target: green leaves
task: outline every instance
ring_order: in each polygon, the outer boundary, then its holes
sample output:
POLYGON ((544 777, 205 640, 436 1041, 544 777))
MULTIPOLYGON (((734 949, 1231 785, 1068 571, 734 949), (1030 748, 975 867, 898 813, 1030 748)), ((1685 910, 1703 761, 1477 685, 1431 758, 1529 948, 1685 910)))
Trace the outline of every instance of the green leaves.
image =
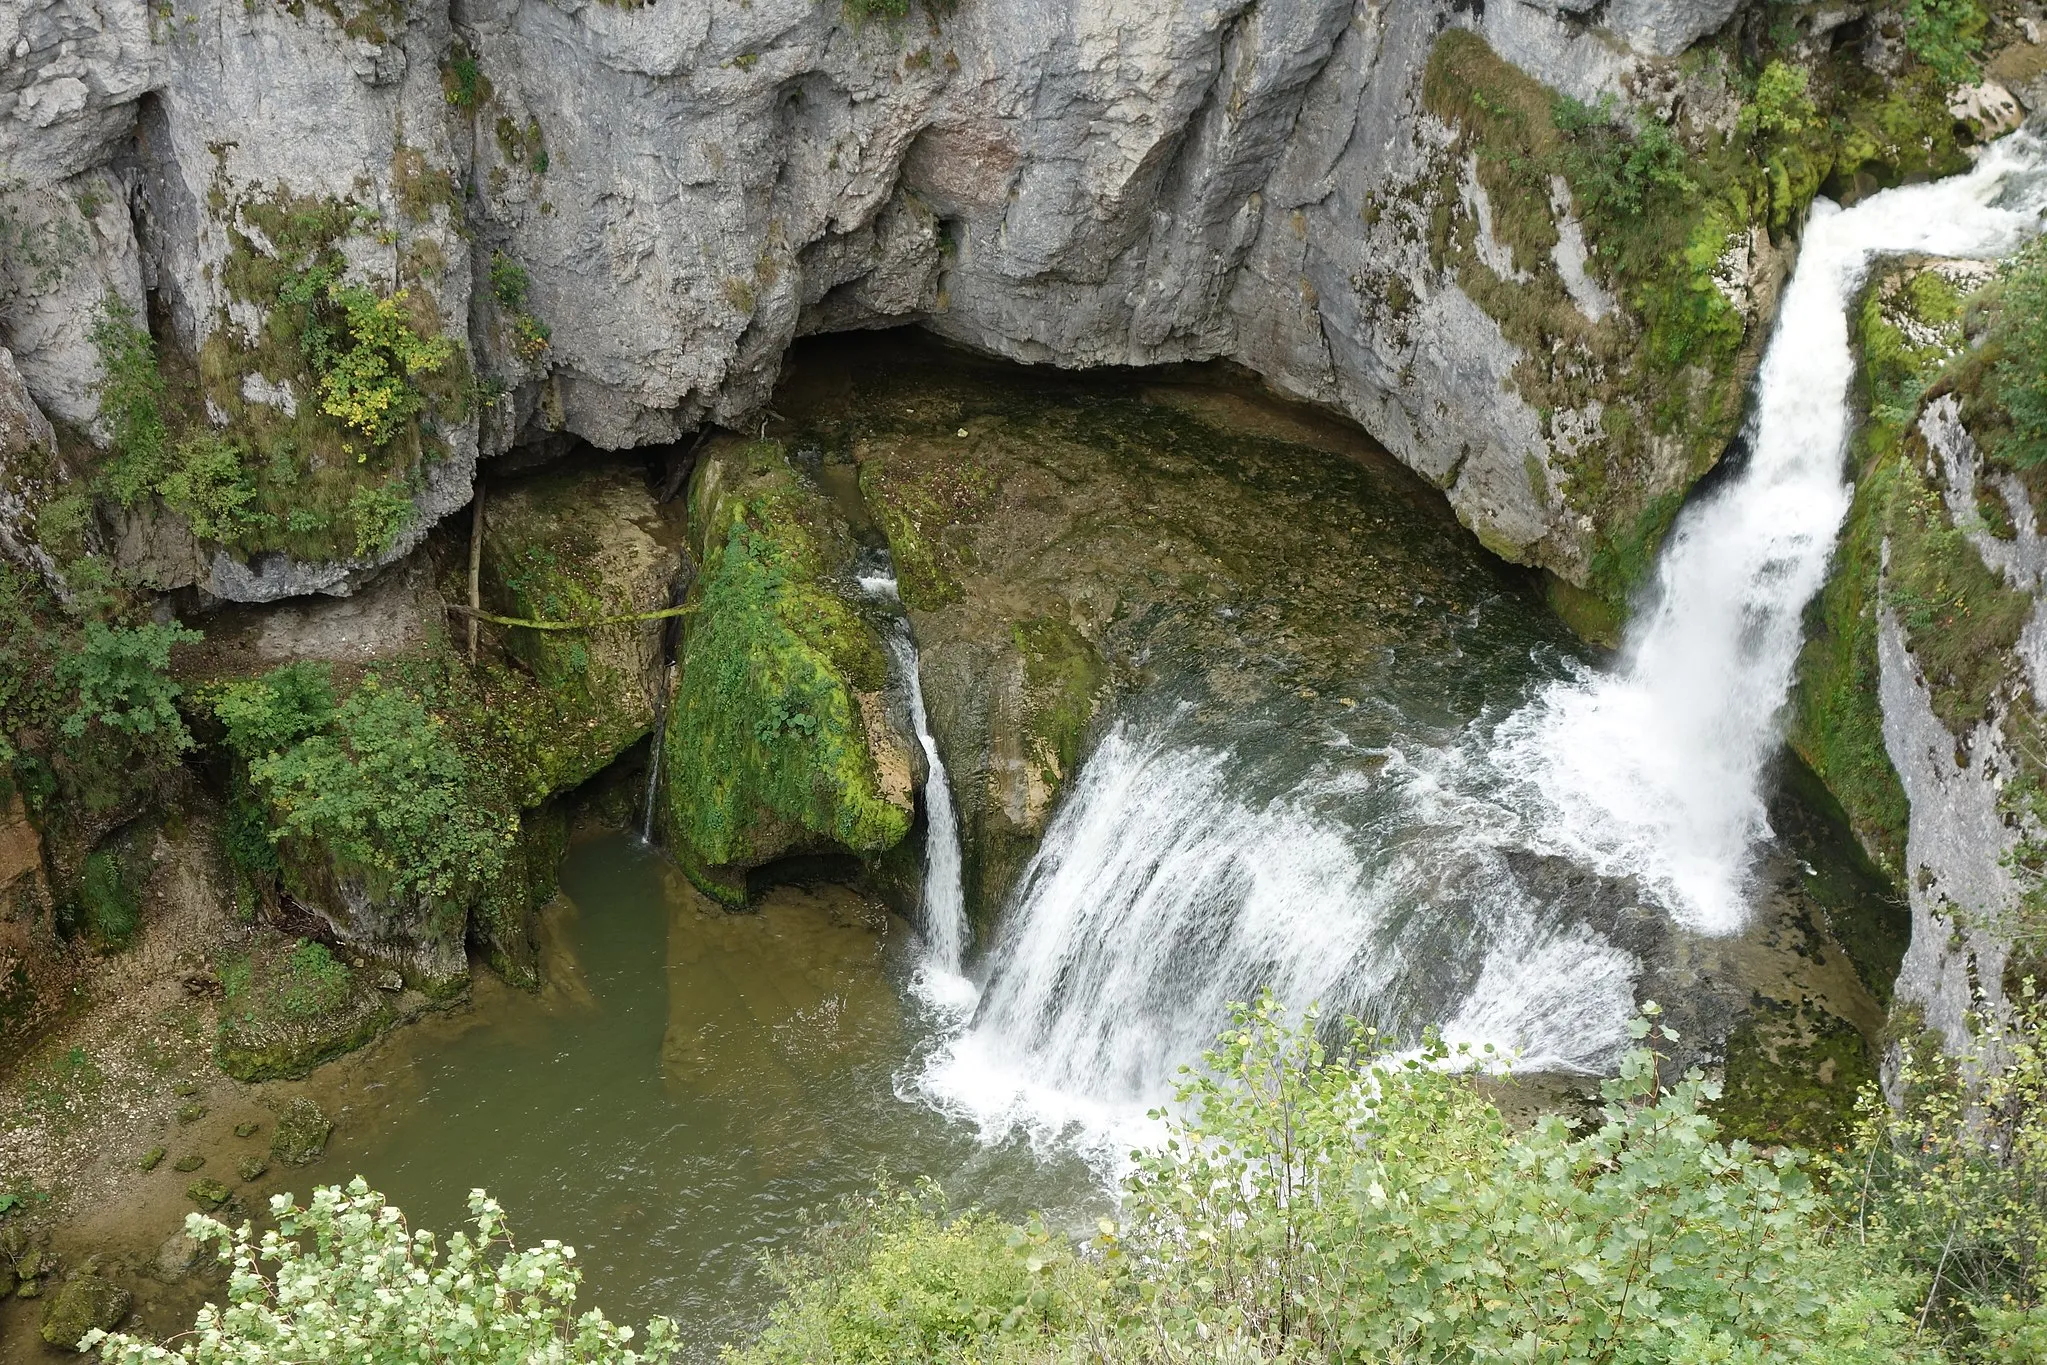
POLYGON ((1977 81, 1982 73, 1975 56, 1981 51, 1988 16, 1979 0, 1906 0, 1904 8, 1906 25, 1905 42, 1909 51, 1951 87, 1977 81))
POLYGON ((89 335, 98 352, 102 371, 99 383, 99 414, 116 448, 116 458, 104 472, 109 493, 126 508, 144 496, 160 473, 171 437, 164 410, 168 389, 159 368, 153 340, 121 297, 110 292, 103 299, 89 335))
POLYGON ((64 733, 77 738, 95 723, 126 737, 158 740, 175 752, 192 748, 193 742, 175 706, 181 690, 168 676, 170 653, 174 645, 198 641, 202 635, 177 623, 152 623, 130 629, 93 621, 85 624, 79 649, 58 662, 59 679, 76 688, 77 704, 61 725, 64 733))
POLYGON ((573 1248, 551 1241, 523 1250, 514 1243, 502 1209, 479 1189, 468 1202, 475 1233, 456 1232, 443 1247, 429 1231, 409 1229, 401 1215, 358 1177, 346 1187, 319 1187, 303 1209, 285 1194, 270 1201, 276 1228, 257 1238, 247 1222, 237 1230, 199 1213, 187 1216, 187 1232, 230 1266, 226 1305, 207 1304, 174 1351, 130 1336, 93 1331, 84 1346, 121 1365, 182 1361, 197 1365, 265 1365, 277 1361, 348 1361, 379 1365, 409 1365, 429 1361, 453 1365, 504 1365, 532 1361, 628 1365, 675 1360, 678 1347, 673 1323, 655 1318, 640 1343, 631 1328, 611 1324, 598 1310, 574 1311, 581 1278, 573 1248))

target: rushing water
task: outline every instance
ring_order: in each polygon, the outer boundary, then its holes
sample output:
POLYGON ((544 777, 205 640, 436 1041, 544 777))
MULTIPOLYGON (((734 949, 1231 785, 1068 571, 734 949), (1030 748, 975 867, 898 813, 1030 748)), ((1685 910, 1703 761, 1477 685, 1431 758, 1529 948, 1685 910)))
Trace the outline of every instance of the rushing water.
POLYGON ((1619 668, 1585 671, 1549 689, 1503 729, 1497 760, 1503 773, 1528 781, 1538 792, 1538 837, 1545 846, 1602 871, 1641 878, 1668 912, 1709 933, 1735 929, 1744 918, 1753 848, 1769 835, 1761 775, 1781 742, 1779 715, 1800 643, 1802 611, 1819 588, 1851 493, 1844 476, 1853 370, 1847 311, 1873 260, 1883 254, 1998 255, 2038 230, 2044 195, 2040 139, 2021 132, 1993 146, 1967 175, 1878 193, 1844 211, 1825 201, 1815 204, 1758 378, 1746 465, 1715 495, 1686 508, 1659 563, 1653 605, 1634 619, 1619 668))
MULTIPOLYGON (((920 912, 926 950, 918 982, 920 994, 939 1009, 956 1014, 973 1008, 974 990, 963 974, 968 932, 962 881, 962 859, 958 820, 943 759, 931 730, 923 693, 918 654, 908 621, 897 614, 889 623, 886 637, 895 672, 905 691, 912 726, 927 766, 923 790, 926 836, 920 912)), ((863 593, 900 611, 899 587, 891 569, 884 566, 857 576, 863 593)))
POLYGON ((1528 1068, 1594 1071, 1613 1061, 1649 963, 1573 907, 1620 884, 1687 932, 1727 935, 1746 923, 1756 845, 1768 836, 1766 770, 1781 745, 1780 721, 1805 605, 1818 589, 1847 503, 1848 306, 1872 260, 1882 253, 1990 254, 2007 250, 2039 225, 2040 143, 2022 135, 1997 146, 1967 176, 1877 194, 1848 210, 1817 204, 1759 378, 1747 460, 1719 492, 1685 511, 1658 566, 1655 594, 1612 669, 1574 663, 1499 724, 1482 714, 1454 734, 1435 729, 1384 687, 1376 699, 1393 713, 1374 736, 1330 726, 1319 761, 1275 774, 1252 737, 1180 705, 1125 719, 1102 742, 1026 874, 989 963, 981 1008, 919 1078, 925 1094, 991 1133, 1064 1136, 1113 1152, 1225 1018, 1225 1003, 1267 985, 1294 1005, 1316 1000, 1409 1034, 1433 1024, 1449 1039, 1513 1051, 1528 1068))

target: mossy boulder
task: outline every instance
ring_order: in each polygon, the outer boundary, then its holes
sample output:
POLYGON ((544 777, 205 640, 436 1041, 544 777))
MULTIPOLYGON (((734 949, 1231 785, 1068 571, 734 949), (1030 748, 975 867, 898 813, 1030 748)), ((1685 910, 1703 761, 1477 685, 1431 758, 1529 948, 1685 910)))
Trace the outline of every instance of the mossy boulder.
POLYGON ((319 942, 302 939, 292 943, 273 943, 223 964, 220 974, 224 989, 215 1060, 231 1076, 249 1082, 303 1075, 319 1064, 363 1045, 390 1025, 394 1017, 381 992, 319 942))
POLYGON ((188 1198, 202 1209, 211 1212, 219 1209, 234 1196, 231 1188, 219 1180, 207 1177, 195 1181, 188 1185, 186 1192, 188 1198))
POLYGON ((730 443, 713 451, 700 465, 692 487, 689 525, 701 559, 666 738, 663 825, 670 846, 705 890, 729 903, 744 901, 743 872, 791 854, 838 851, 872 859, 897 844, 910 829, 913 812, 909 747, 890 722, 884 695, 890 684, 887 654, 876 623, 852 597, 850 575, 855 545, 822 490, 794 468, 779 445, 730 443))
MULTIPOLYGON (((686 556, 682 511, 659 506, 636 469, 615 465, 545 474, 487 493, 481 576, 483 602, 495 614, 532 621, 582 621, 666 609, 686 556)), ((532 759, 547 790, 562 791, 590 778, 651 729, 663 651, 664 621, 654 620, 570 632, 507 628, 493 631, 502 648, 525 668, 556 713, 552 724, 536 729, 532 759)))
POLYGON ((92 1330, 112 1330, 126 1317, 133 1300, 128 1290, 100 1273, 101 1258, 91 1257, 73 1273, 46 1303, 39 1334, 46 1344, 76 1351, 82 1339, 92 1330))
POLYGON ((271 1155, 286 1165, 307 1165, 319 1158, 332 1132, 333 1123, 309 1096, 294 1096, 279 1113, 270 1148, 271 1155))

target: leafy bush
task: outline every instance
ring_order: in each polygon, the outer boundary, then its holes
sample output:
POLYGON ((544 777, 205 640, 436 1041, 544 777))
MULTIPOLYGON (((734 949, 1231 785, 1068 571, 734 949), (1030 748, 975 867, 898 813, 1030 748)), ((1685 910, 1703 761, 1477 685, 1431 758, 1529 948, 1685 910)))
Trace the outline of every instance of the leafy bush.
POLYGON ((676 1359, 674 1325, 660 1318, 649 1323, 644 1344, 635 1348, 632 1328, 612 1325, 597 1309, 575 1312, 581 1277, 572 1248, 550 1240, 523 1250, 515 1245, 501 1207, 478 1189, 469 1199, 475 1233, 456 1232, 442 1248, 429 1231, 415 1230, 358 1177, 346 1187, 319 1187, 303 1209, 287 1195, 272 1197, 270 1208, 277 1227, 257 1238, 248 1223, 236 1230, 201 1214, 188 1215, 187 1233, 232 1265, 226 1304, 201 1307, 193 1331, 170 1348, 125 1335, 93 1331, 81 1345, 120 1365, 181 1361, 207 1365, 265 1365, 277 1361, 433 1361, 459 1365, 521 1361, 626 1365, 676 1359))
POLYGON ((1737 126, 1744 134, 1797 134, 1813 124, 1819 115, 1809 92, 1810 78, 1807 69, 1772 59, 1758 76, 1754 96, 1743 105, 1737 117, 1737 126))
POLYGON ((171 509, 184 516, 193 534, 203 540, 232 542, 264 523, 256 508, 257 492, 247 469, 248 448, 240 441, 206 431, 180 442, 167 469, 155 481, 153 487, 171 509))
POLYGON ((1973 83, 1982 75, 1975 55, 1981 51, 1988 16, 1979 0, 1905 0, 1905 39, 1908 50, 1949 86, 1973 83))
POLYGON ((85 625, 79 650, 59 661, 60 678, 76 689, 77 705, 62 724, 63 733, 77 738, 94 723, 132 739, 157 740, 173 751, 189 749, 193 744, 175 705, 181 689, 167 676, 170 654, 176 644, 199 641, 202 635, 177 623, 152 623, 136 628, 115 627, 96 621, 85 625))
POLYGON ((362 486, 351 495, 347 509, 354 532, 354 552, 360 558, 388 551, 410 524, 415 512, 411 498, 402 484, 383 483, 362 486))
POLYGON ((1835 1169, 1836 1183, 1849 1195, 1846 1215, 1855 1236, 1917 1275, 1926 1286, 1919 1320, 1939 1328, 1959 1357, 1990 1362, 2039 1362, 2047 1345, 2047 1003, 2027 979, 2011 1019, 1990 1022, 1968 1056, 1957 1061, 1928 1037, 1904 1056, 1896 1081, 1907 1102, 1896 1110, 1874 1089, 1864 1096, 1856 1139, 1835 1169))
MULTIPOLYGON (((1903 1311, 1912 1289, 1847 1239, 1829 1238, 1829 1206, 1793 1154, 1718 1143, 1700 1105, 1718 1092, 1695 1071, 1666 1087, 1650 1046, 1630 1051, 1589 1128, 1550 1114, 1517 1131, 1503 1120, 1469 1058, 1431 1045, 1418 1055, 1389 1053, 1354 1026, 1342 1048, 1325 1049, 1312 1018, 1294 1027, 1270 998, 1240 1009, 1204 1071, 1187 1079, 1164 1142, 1141 1154, 1125 1192, 1122 1226, 1106 1225, 1094 1260, 1069 1260, 979 1216, 950 1225, 884 1209, 861 1262, 831 1249, 783 1263, 794 1291, 758 1343, 727 1358, 734 1365, 838 1361, 1545 1361, 1895 1362, 1926 1358, 1903 1311)), ((1635 1027, 1646 1044, 1657 1033, 1652 1005, 1635 1027)))
POLYGON ((113 442, 117 457, 103 472, 108 492, 124 506, 131 506, 147 494, 162 471, 171 437, 164 410, 168 390, 159 367, 154 343, 148 332, 137 324, 132 308, 111 291, 102 300, 89 335, 98 352, 102 372, 98 387, 100 416, 113 442))
POLYGON ((1643 214, 1658 191, 1680 196, 1693 194, 1697 187, 1686 173, 1687 152, 1669 127, 1644 111, 1637 111, 1631 125, 1616 120, 1610 99, 1595 107, 1559 94, 1553 115, 1557 129, 1568 139, 1565 155, 1574 189, 1588 201, 1588 210, 1635 218, 1643 214))
MULTIPOLYGON (((247 749, 249 782, 272 808, 275 840, 300 836, 324 844, 344 865, 371 876, 388 892, 443 896, 489 880, 500 870, 515 831, 503 828, 470 798, 471 773, 440 721, 417 700, 370 677, 333 711, 330 721, 285 747, 259 754, 247 749)), ((307 689, 296 702, 275 702, 281 689, 271 688, 275 710, 263 721, 238 712, 244 743, 267 742, 318 714, 317 688, 307 689), (290 707, 301 703, 297 722, 286 718, 290 707)))
POLYGON ((2023 469, 2047 465, 2047 236, 2033 239, 2003 267, 1994 340, 2000 353, 1993 367, 1998 399, 2009 420, 2011 429, 1997 453, 2023 469))
POLYGON ((261 677, 229 684, 212 700, 212 711, 225 729, 230 749, 247 762, 278 754, 326 727, 336 714, 336 705, 329 666, 316 662, 302 661, 284 665, 261 677))
POLYGON ((309 271, 289 282, 283 295, 287 302, 310 303, 323 298, 328 307, 317 312, 302 334, 302 346, 316 378, 323 411, 365 436, 374 448, 386 445, 424 408, 424 399, 415 384, 418 377, 439 372, 454 354, 453 343, 444 337, 423 335, 406 314, 407 291, 381 297, 367 286, 344 283, 327 267, 309 271))

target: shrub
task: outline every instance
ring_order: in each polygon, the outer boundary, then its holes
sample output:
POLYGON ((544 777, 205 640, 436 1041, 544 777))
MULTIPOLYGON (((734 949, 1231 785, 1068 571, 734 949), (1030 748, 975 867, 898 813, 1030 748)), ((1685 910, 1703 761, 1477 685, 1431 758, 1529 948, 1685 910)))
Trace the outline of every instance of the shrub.
POLYGON ((386 446, 425 405, 414 381, 420 376, 438 372, 453 355, 453 344, 445 337, 422 335, 406 314, 407 291, 383 297, 364 285, 346 284, 318 269, 301 276, 296 287, 287 287, 286 301, 307 303, 315 285, 330 307, 306 327, 301 342, 315 375, 323 411, 365 436, 374 447, 386 446))
POLYGON ((174 622, 130 628, 109 626, 96 620, 85 625, 79 650, 59 661, 60 678, 76 689, 76 705, 61 727, 66 735, 78 737, 93 723, 132 739, 156 740, 175 752, 193 747, 175 703, 181 691, 167 675, 171 650, 176 644, 199 641, 201 634, 174 622))
POLYGON ((1965 1057, 1952 1059, 1930 1035, 1905 1051, 1896 1082, 1906 1102, 1896 1109, 1874 1088, 1864 1095, 1856 1139, 1835 1167, 1835 1183, 1843 1194, 1843 1220, 1853 1235, 1918 1276, 1926 1289, 1918 1318, 1940 1330, 1959 1357, 1987 1361, 2038 1362, 2047 1343, 2047 1005, 2029 979, 2023 983, 2011 1018, 1989 1021, 1965 1057))
POLYGON ((239 440, 205 432, 180 442, 167 469, 154 482, 153 487, 171 509, 184 516, 193 534, 203 540, 231 543, 264 523, 256 509, 257 491, 247 469, 247 447, 239 440))
POLYGON ((86 858, 81 873, 79 892, 79 907, 82 912, 82 927, 102 946, 115 947, 127 943, 140 923, 140 901, 130 878, 123 849, 98 849, 86 858))
POLYGON ((517 1361, 610 1362, 621 1365, 675 1360, 678 1347, 673 1324, 658 1318, 649 1323, 644 1345, 635 1348, 632 1328, 612 1325, 597 1309, 575 1312, 581 1277, 572 1248, 550 1240, 522 1250, 514 1243, 503 1209, 478 1189, 469 1198, 475 1233, 457 1232, 442 1247, 429 1231, 409 1229, 402 1214, 358 1178, 345 1187, 319 1187, 303 1209, 287 1195, 273 1197, 269 1208, 277 1227, 258 1238, 246 1222, 237 1230, 200 1213, 187 1216, 187 1233, 232 1266, 225 1305, 202 1306, 190 1335, 168 1348, 129 1336, 93 1331, 82 1344, 119 1365, 180 1361, 218 1365, 262 1365, 279 1360, 432 1361, 463 1365, 517 1361))
POLYGON ((389 892, 448 897, 460 887, 485 883, 501 869, 512 835, 470 798, 471 773, 440 721, 416 700, 369 677, 333 712, 331 722, 286 747, 249 760, 248 775, 252 785, 269 803, 276 826, 272 838, 306 837, 325 845, 345 867, 372 876, 389 892))
POLYGON ((1646 112, 1637 111, 1631 124, 1616 121, 1610 100, 1596 107, 1559 94, 1552 114, 1557 128, 1567 139, 1565 157, 1574 189, 1586 200, 1589 212, 1640 217, 1660 190, 1679 196, 1693 194, 1697 188, 1685 171, 1687 152, 1669 127, 1646 112))
POLYGON ((1993 367, 1998 399, 2010 422, 2010 430, 1997 453, 2023 469, 2047 465, 2047 237, 2036 237, 2003 266, 1994 339, 2000 354, 1993 367))
POLYGON ((1738 129, 1744 133, 1796 134, 1811 126, 1817 118, 1817 110, 1809 92, 1809 73, 1805 68, 1791 65, 1779 60, 1771 60, 1758 77, 1755 96, 1742 107, 1737 117, 1738 129))
POLYGON ((1828 1206, 1793 1154, 1719 1143, 1700 1105, 1718 1092, 1695 1071, 1665 1086, 1651 1037, 1669 1038, 1649 1005, 1596 1122, 1582 1127, 1552 1113, 1519 1130, 1503 1121, 1471 1056, 1432 1046, 1399 1055, 1352 1025, 1341 1047, 1324 1047, 1314 1018, 1293 1026, 1269 997, 1237 1011, 1219 1046, 1180 1090, 1181 1111, 1126 1184, 1122 1225, 1106 1224, 1094 1260, 1066 1259, 1024 1230, 973 1218, 949 1224, 884 1207, 865 1242, 783 1262, 794 1292, 758 1343, 727 1358, 731 1365, 840 1361, 1592 1361, 1893 1362, 1924 1357, 1901 1310, 1911 1286, 1829 1230, 1828 1206))
POLYGON ((1980 78, 1981 72, 1975 56, 1981 51, 1988 16, 1979 0, 1905 0, 1905 39, 1908 50, 1949 86, 1968 84, 1980 78))
POLYGON ((103 472, 107 490, 123 507, 131 506, 148 493, 162 472, 170 437, 164 409, 167 391, 151 336, 137 323, 132 309, 111 291, 102 300, 89 335, 98 352, 102 372, 98 386, 100 416, 112 440, 117 456, 103 472))
POLYGON ((402 485, 386 484, 363 485, 351 495, 347 509, 354 532, 354 552, 358 558, 387 552, 410 524, 415 510, 412 500, 402 485))
POLYGON ((225 729, 230 749, 247 762, 280 753, 307 737, 324 729, 337 712, 329 667, 321 663, 302 661, 284 665, 261 677, 226 685, 213 700, 212 711, 225 729))

